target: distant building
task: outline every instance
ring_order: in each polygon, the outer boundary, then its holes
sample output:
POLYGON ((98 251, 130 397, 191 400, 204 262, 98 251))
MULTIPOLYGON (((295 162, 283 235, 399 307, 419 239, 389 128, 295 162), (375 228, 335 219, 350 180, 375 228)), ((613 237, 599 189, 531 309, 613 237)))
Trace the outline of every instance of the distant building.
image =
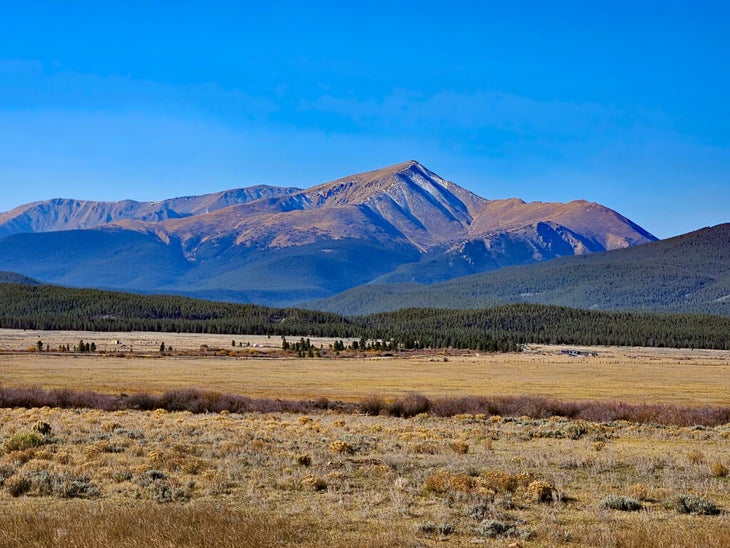
POLYGON ((595 357, 599 354, 595 351, 581 351, 573 349, 563 349, 558 352, 562 355, 567 355, 573 357, 595 357))

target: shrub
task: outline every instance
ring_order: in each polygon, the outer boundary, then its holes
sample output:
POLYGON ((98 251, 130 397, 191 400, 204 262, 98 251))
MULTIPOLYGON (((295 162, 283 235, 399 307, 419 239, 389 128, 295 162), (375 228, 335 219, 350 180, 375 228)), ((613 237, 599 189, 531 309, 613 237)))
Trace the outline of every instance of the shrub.
POLYGON ((694 449, 687 452, 687 458, 690 463, 695 464, 699 464, 703 463, 705 459, 705 455, 699 450, 694 449))
POLYGON ((9 478, 4 482, 4 486, 7 492, 13 497, 17 497, 21 496, 26 493, 30 490, 32 486, 30 481, 27 477, 21 476, 14 476, 9 478))
POLYGON ((552 501, 555 490, 554 486, 548 482, 540 480, 537 480, 530 483, 527 488, 528 495, 534 502, 548 502, 552 501))
POLYGON ((38 421, 34 423, 31 429, 32 431, 47 437, 51 434, 52 428, 47 422, 42 421, 38 421))
POLYGON ((351 454, 355 452, 354 448, 349 444, 341 440, 335 440, 329 444, 329 449, 334 452, 344 454, 351 454))
POLYGON ((681 513, 705 515, 716 515, 720 513, 720 510, 714 503, 696 495, 680 494, 675 497, 668 502, 667 506, 681 513))
POLYGON ((497 520, 483 520, 476 529, 476 533, 490 538, 507 537, 512 537, 516 536, 517 532, 515 525, 511 523, 497 520))
POLYGON ((360 412, 366 415, 375 416, 379 415, 382 411, 386 409, 386 405, 384 401, 380 396, 374 395, 368 396, 360 402, 359 407, 360 412))
POLYGON ((471 492, 482 486, 480 479, 466 474, 457 474, 444 470, 440 470, 426 479, 425 484, 425 490, 439 494, 444 494, 453 491, 467 493, 471 492))
POLYGON ((15 468, 11 466, 0 465, 0 486, 4 484, 5 480, 6 480, 14 474, 15 468))
POLYGON ((636 499, 626 496, 608 495, 599 502, 599 508, 623 511, 637 511, 642 509, 642 504, 636 499))
POLYGON ((469 450, 469 445, 466 441, 462 440, 456 440, 451 443, 450 446, 453 451, 458 454, 467 454, 469 450))
POLYGON ((316 476, 309 474, 311 475, 304 476, 300 481, 300 485, 304 488, 316 491, 323 491, 327 489, 328 485, 325 479, 316 476))
POLYGON ((630 486, 628 490, 631 497, 636 499, 640 501, 648 501, 648 489, 646 485, 642 483, 637 483, 630 486))
POLYGON ((4 440, 3 445, 6 452, 19 451, 42 446, 47 442, 46 438, 42 435, 36 432, 21 432, 12 435, 4 440))
POLYGON ((61 475, 53 478, 53 494, 65 498, 92 498, 98 496, 100 492, 99 488, 92 484, 87 476, 73 476, 61 475))
POLYGON ((498 493, 511 492, 515 491, 520 486, 527 486, 530 482, 532 478, 528 472, 521 472, 517 474, 512 474, 500 471, 491 470, 484 473, 484 486, 489 489, 498 493))
POLYGON ((720 478, 727 477, 729 473, 728 468, 719 462, 714 462, 710 467, 710 473, 713 477, 720 478))
POLYGON ((304 455, 298 455, 295 460, 297 465, 307 467, 311 465, 312 461, 310 455, 306 454, 304 455))
POLYGON ((456 528, 453 524, 449 523, 442 523, 436 524, 435 522, 428 521, 417 524, 416 529, 420 532, 426 534, 439 534, 443 536, 449 535, 455 532, 456 528))
POLYGON ((11 496, 15 497, 30 493, 41 496, 55 496, 63 498, 91 498, 99 495, 99 489, 89 481, 89 477, 64 474, 53 474, 47 470, 36 470, 21 476, 14 476, 5 480, 5 488, 11 496))
POLYGON ((413 393, 407 394, 404 398, 393 401, 388 407, 388 414, 392 416, 407 418, 413 417, 422 413, 428 413, 431 408, 431 401, 425 396, 419 393, 413 393))
POLYGON ((184 501, 189 499, 189 493, 181 488, 174 488, 168 480, 168 476, 160 470, 153 469, 143 472, 137 479, 138 484, 151 499, 159 503, 166 503, 180 501, 184 501))

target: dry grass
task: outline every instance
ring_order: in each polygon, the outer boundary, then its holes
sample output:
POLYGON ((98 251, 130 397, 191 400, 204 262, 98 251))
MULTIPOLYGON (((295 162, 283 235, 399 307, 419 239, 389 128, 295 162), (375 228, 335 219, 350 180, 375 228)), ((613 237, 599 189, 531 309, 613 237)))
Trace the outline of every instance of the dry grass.
POLYGON ((0 518, 0 545, 4 547, 38 547, 67 546, 95 548, 101 546, 110 546, 122 548, 137 548, 144 546, 167 548, 212 546, 237 548, 243 546, 269 547, 294 546, 313 544, 312 539, 319 539, 324 546, 397 546, 408 546, 409 535, 399 530, 369 530, 365 539, 360 535, 340 530, 338 521, 312 523, 306 515, 278 516, 233 504, 203 501, 180 505, 160 505, 148 502, 124 503, 104 503, 88 501, 61 501, 50 505, 45 500, 27 500, 20 504, 10 505, 0 518))
MULTIPOLYGON (((695 405, 730 405, 730 352, 720 351, 618 348, 598 348, 598 357, 572 357, 560 355, 557 347, 537 347, 520 354, 498 354, 454 353, 444 362, 442 352, 397 355, 393 358, 356 357, 345 359, 269 359, 260 357, 261 353, 273 355, 280 342, 274 338, 240 338, 257 346, 240 352, 242 357, 204 356, 160 356, 158 351, 161 340, 181 352, 197 351, 203 343, 212 348, 231 348, 231 336, 200 336, 181 334, 130 334, 59 332, 22 332, 0 329, 0 348, 12 350, 24 349, 41 339, 54 345, 77 342, 79 338, 96 341, 101 350, 113 340, 127 341, 137 351, 145 349, 145 355, 76 355, 0 352, 0 385, 91 390, 111 393, 144 391, 153 392, 192 387, 200 389, 258 397, 297 399, 324 397, 335 400, 359 400, 376 393, 386 398, 397 398, 414 391, 430 397, 474 395, 541 395, 567 400, 616 400, 631 403, 669 403, 695 405)), ((327 347, 331 339, 313 339, 314 345, 327 347)))
POLYGON ((574 423, 567 419, 490 418, 465 415, 445 419, 421 414, 411 419, 345 415, 324 411, 308 415, 272 414, 193 414, 186 412, 40 409, 0 409, 0 437, 6 439, 50 425, 43 444, 21 448, 5 447, 0 454, 0 502, 5 510, 0 518, 0 546, 130 546, 347 545, 431 545, 446 537, 455 546, 479 541, 551 547, 570 540, 571 545, 636 546, 726 546, 730 533, 730 478, 713 476, 707 463, 730 464, 730 425, 699 429, 617 423, 581 423, 579 437, 556 438, 546 433, 564 430, 574 423), (685 494, 713 504, 724 512, 718 515, 692 515, 679 512, 674 501, 685 494), (641 497, 641 513, 602 508, 601 500, 613 496, 641 497), (701 462, 686 457, 698 449, 704 456, 701 462), (454 445, 468 444, 468 452, 453 450, 454 445), (16 493, 14 485, 25 480, 25 489, 16 493), (605 444, 598 453, 593 446, 598 440, 605 444))
MULTIPOLYGON (((498 546, 730 546, 730 424, 707 427, 664 426, 617 421, 600 423, 556 417, 542 419, 465 414, 444 418, 418 412, 424 402, 413 389, 436 399, 446 396, 534 394, 564 399, 729 405, 730 353, 600 348, 596 358, 571 358, 544 347, 519 355, 452 354, 445 363, 441 353, 386 359, 311 360, 181 356, 154 358, 160 339, 150 339, 147 356, 125 357, 17 353, 14 345, 45 337, 30 332, 11 341, 0 331, 0 385, 103 391, 109 393, 195 388, 260 397, 358 399, 374 394, 398 403, 405 418, 341 414, 324 409, 307 414, 269 413, 209 413, 41 408, 0 409, 0 546, 412 546, 484 544, 498 546), (606 500, 639 500, 642 510, 630 512, 606 500), (694 508, 707 513, 685 513, 694 508)), ((202 339, 165 337, 165 345, 199 347, 202 339)))

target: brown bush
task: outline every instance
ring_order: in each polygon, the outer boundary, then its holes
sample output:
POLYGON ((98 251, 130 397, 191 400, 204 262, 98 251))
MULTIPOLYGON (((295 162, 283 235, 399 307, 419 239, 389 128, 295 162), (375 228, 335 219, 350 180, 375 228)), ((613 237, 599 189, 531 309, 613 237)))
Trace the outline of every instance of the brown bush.
POLYGON ((714 462, 710 467, 710 474, 714 477, 719 478, 723 478, 728 476, 729 472, 728 468, 720 462, 714 462))
POLYGON ((520 487, 524 487, 531 481, 532 477, 528 472, 522 472, 515 474, 499 471, 489 470, 484 475, 484 484, 487 489, 500 493, 509 492, 513 492, 520 487))
POLYGON ((528 496, 535 502, 549 502, 553 500, 553 495, 555 492, 554 486, 548 482, 540 480, 537 480, 530 483, 527 488, 528 496))
POLYGON ((628 492, 629 496, 636 499, 640 501, 648 501, 648 488, 645 484, 641 483, 637 483, 632 485, 628 488, 628 492))
POLYGON ((19 497, 30 491, 32 484, 30 480, 23 476, 11 476, 10 478, 6 479, 3 485, 7 492, 13 497, 19 497))
POLYGON ((705 459, 705 455, 699 450, 693 449, 688 452, 686 456, 688 461, 693 464, 698 464, 703 463, 705 459))
POLYGON ((317 491, 323 491, 327 489, 328 485, 325 479, 315 476, 310 474, 305 476, 300 480, 300 484, 303 488, 312 490, 317 491))
POLYGON ((329 447, 330 451, 343 454, 351 454, 355 452, 354 448, 349 444, 341 440, 335 440, 330 443, 329 447))
POLYGON ((450 445, 451 450, 458 454, 467 454, 469 450, 469 443, 464 440, 454 440, 450 445))
POLYGON ((483 485, 480 478, 465 474, 453 473, 447 470, 440 470, 427 478, 425 482, 425 489, 430 492, 441 494, 453 492, 471 493, 483 485))
POLYGON ((409 418, 424 413, 428 413, 431 408, 431 401, 425 396, 416 392, 407 394, 403 399, 398 399, 390 403, 387 410, 389 415, 397 417, 409 418))

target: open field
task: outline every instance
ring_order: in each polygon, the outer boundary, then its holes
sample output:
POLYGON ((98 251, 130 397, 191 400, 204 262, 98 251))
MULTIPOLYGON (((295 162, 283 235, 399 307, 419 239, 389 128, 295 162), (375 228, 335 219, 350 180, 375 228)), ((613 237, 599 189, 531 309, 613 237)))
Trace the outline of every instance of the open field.
MULTIPOLYGON (((730 546, 730 425, 676 427, 618 421, 599 423, 568 419, 463 415, 445 418, 421 414, 411 418, 341 414, 325 409, 305 414, 273 413, 201 413, 127 410, 113 411, 45 408, 0 410, 0 546, 419 546, 483 544, 489 546, 730 546)), ((106 392, 160 392, 174 388, 194 388, 259 397, 359 399, 374 395, 397 399, 415 390, 430 397, 476 395, 542 395, 568 400, 596 400, 691 405, 730 405, 730 352, 631 348, 592 348, 596 356, 570 357, 553 347, 532 347, 520 354, 479 355, 475 353, 424 352, 386 357, 275 358, 281 340, 242 338, 235 357, 219 355, 218 349, 232 349, 231 338, 172 334, 49 333, 0 331, 0 386, 32 386, 106 392), (41 339, 52 347, 81 340, 94 341, 101 352, 94 355, 23 351, 41 339), (174 346, 173 356, 160 356, 159 343, 174 346), (211 349, 197 356, 202 343, 211 349)), ((331 341, 311 341, 326 348, 331 341)))
MULTIPOLYGON (((393 358, 360 356, 346 359, 270 359, 281 345, 280 340, 255 337, 239 338, 252 346, 235 350, 241 357, 185 355, 161 356, 158 352, 161 341, 181 353, 199 350, 202 343, 211 348, 232 349, 230 336, 142 333, 39 332, 0 330, 0 365, 0 385, 91 390, 113 393, 142 391, 153 392, 190 387, 254 397, 276 397, 292 399, 326 397, 335 400, 358 400, 372 394, 393 398, 415 391, 431 396, 493 395, 540 395, 570 400, 616 400, 634 403, 671 403, 691 405, 730 405, 730 351, 598 347, 589 349, 598 353, 593 357, 574 357, 560 354, 560 347, 535 346, 522 353, 498 354, 423 352, 399 355, 393 358), (55 348, 61 344, 73 344, 82 338, 87 341, 95 341, 99 350, 110 354, 71 354, 12 352, 34 346, 39 339, 55 348), (109 341, 123 341, 134 351, 120 350, 109 341)), ((312 339, 314 346, 328 348, 333 339, 312 339)))
POLYGON ((202 414, 130 411, 110 412, 47 409, 0 409, 0 433, 2 437, 0 546, 271 546, 275 545, 384 546, 466 545, 475 542, 498 546, 654 546, 727 546, 730 542, 730 517, 721 511, 730 509, 730 428, 672 428, 624 423, 594 424, 566 420, 462 416, 449 419, 425 416, 403 419, 321 413, 307 415, 273 414, 202 414), (41 420, 52 429, 47 435, 30 436, 41 420))

